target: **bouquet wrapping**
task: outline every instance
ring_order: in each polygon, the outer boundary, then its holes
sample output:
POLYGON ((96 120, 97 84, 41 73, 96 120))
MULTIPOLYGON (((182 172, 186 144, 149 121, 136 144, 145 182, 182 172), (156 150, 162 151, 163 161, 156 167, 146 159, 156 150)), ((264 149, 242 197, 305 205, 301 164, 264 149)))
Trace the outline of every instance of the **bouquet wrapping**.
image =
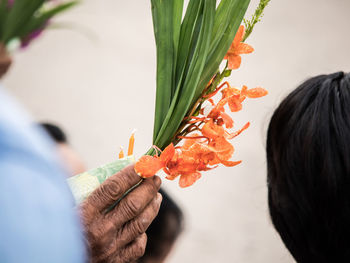
POLYGON ((106 180, 110 177, 118 172, 128 165, 132 164, 135 160, 133 156, 128 156, 128 157, 120 159, 92 170, 83 173, 67 179, 68 184, 71 190, 77 205, 84 201, 86 198, 88 196, 106 180))

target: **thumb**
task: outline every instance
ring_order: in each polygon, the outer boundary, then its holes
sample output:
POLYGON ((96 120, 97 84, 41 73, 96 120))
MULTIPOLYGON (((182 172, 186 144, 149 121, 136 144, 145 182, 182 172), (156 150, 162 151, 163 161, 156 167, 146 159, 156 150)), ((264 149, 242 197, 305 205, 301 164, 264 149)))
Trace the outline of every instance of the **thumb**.
POLYGON ((134 165, 130 165, 111 177, 106 180, 103 184, 90 195, 84 203, 91 205, 98 211, 101 212, 113 205, 118 199, 122 197, 125 192, 140 182, 141 178, 134 170, 134 165))

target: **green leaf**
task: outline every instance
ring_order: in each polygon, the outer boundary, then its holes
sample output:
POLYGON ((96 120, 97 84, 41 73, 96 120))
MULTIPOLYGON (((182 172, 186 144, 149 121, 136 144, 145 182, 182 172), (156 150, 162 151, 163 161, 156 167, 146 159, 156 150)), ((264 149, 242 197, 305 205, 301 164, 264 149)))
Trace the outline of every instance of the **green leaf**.
POLYGON ((4 35, 3 34, 4 24, 6 20, 8 12, 8 7, 7 9, 8 3, 8 1, 6 0, 0 0, 0 36, 4 35))
POLYGON ((203 0, 191 0, 188 5, 184 20, 181 26, 181 29, 179 43, 179 49, 177 63, 176 68, 175 81, 176 91, 181 83, 186 65, 187 61, 188 62, 191 45, 196 39, 194 36, 196 26, 199 22, 199 17, 201 16, 201 12, 203 7, 203 0))
POLYGON ((223 74, 224 77, 229 77, 231 75, 232 71, 233 70, 228 69, 224 71, 223 74))
POLYGON ((2 42, 6 43, 13 38, 16 37, 16 33, 22 29, 26 24, 37 10, 41 7, 45 0, 18 0, 13 2, 14 3, 10 10, 10 11, 4 25, 3 30, 4 28, 3 34, 1 37, 2 42))
POLYGON ((36 30, 41 29, 47 22, 50 19, 54 16, 60 13, 65 11, 70 8, 78 4, 78 1, 72 1, 60 5, 41 13, 36 16, 31 18, 29 22, 17 33, 17 37, 21 38, 36 30))
POLYGON ((176 10, 175 9, 183 5, 183 1, 177 0, 170 1, 158 0, 151 0, 154 31, 157 49, 157 79, 156 100, 156 104, 154 128, 154 139, 155 139, 165 118, 170 105, 173 91, 174 79, 173 74, 176 64, 175 60, 176 56, 178 34, 180 26, 182 11, 176 10))
POLYGON ((235 3, 235 1, 229 0, 222 0, 219 5, 216 11, 215 18, 215 20, 213 28, 212 40, 211 45, 211 49, 217 45, 228 26, 227 22, 229 18, 231 10, 235 3))
POLYGON ((202 25, 200 27, 198 39, 194 45, 192 58, 190 63, 187 68, 187 73, 184 80, 182 89, 179 93, 179 98, 175 100, 175 96, 172 102, 172 106, 174 107, 174 111, 168 113, 167 118, 162 127, 155 142, 156 146, 163 148, 170 143, 176 131, 179 127, 183 119, 190 108, 192 99, 196 91, 194 87, 198 85, 206 60, 210 45, 215 13, 215 0, 203 0, 203 17, 201 21, 202 25))
MULTIPOLYGON (((177 61, 177 57, 178 51, 180 32, 181 28, 182 16, 183 12, 184 0, 174 0, 174 7, 173 14, 174 18, 173 20, 174 46, 174 61, 175 65, 176 65, 177 61)), ((172 96, 174 95, 175 91, 175 82, 176 66, 173 66, 173 79, 172 92, 172 96)))

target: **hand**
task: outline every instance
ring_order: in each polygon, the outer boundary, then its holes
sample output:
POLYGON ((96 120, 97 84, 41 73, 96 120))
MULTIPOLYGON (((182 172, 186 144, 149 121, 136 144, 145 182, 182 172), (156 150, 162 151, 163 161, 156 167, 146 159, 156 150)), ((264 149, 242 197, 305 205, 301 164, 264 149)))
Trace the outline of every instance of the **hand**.
POLYGON ((133 165, 127 167, 120 172, 105 181, 98 189, 93 192, 81 206, 82 217, 85 230, 85 235, 90 255, 91 262, 116 262, 121 263, 134 261, 143 255, 145 250, 147 239, 145 232, 158 213, 162 198, 161 194, 157 193, 160 187, 161 182, 160 178, 156 176, 145 180, 136 188, 120 201, 116 207, 110 212, 106 214, 106 210, 112 206, 128 189, 140 182, 141 178, 135 173, 133 165))
POLYGON ((10 66, 12 61, 10 57, 6 51, 6 49, 4 45, 0 43, 0 80, 7 71, 10 66))

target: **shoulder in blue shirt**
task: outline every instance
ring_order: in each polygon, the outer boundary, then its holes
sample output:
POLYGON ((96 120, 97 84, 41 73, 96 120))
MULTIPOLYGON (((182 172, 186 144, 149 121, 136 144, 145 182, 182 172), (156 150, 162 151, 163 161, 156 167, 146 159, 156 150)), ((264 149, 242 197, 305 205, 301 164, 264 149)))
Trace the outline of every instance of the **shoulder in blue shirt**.
POLYGON ((85 261, 83 238, 80 223, 75 211, 72 197, 65 180, 65 174, 58 163, 53 150, 53 145, 40 129, 34 125, 11 97, 0 87, 0 205, 1 209, 0 224, 0 262, 4 263, 8 262, 63 263, 77 263, 85 261))

